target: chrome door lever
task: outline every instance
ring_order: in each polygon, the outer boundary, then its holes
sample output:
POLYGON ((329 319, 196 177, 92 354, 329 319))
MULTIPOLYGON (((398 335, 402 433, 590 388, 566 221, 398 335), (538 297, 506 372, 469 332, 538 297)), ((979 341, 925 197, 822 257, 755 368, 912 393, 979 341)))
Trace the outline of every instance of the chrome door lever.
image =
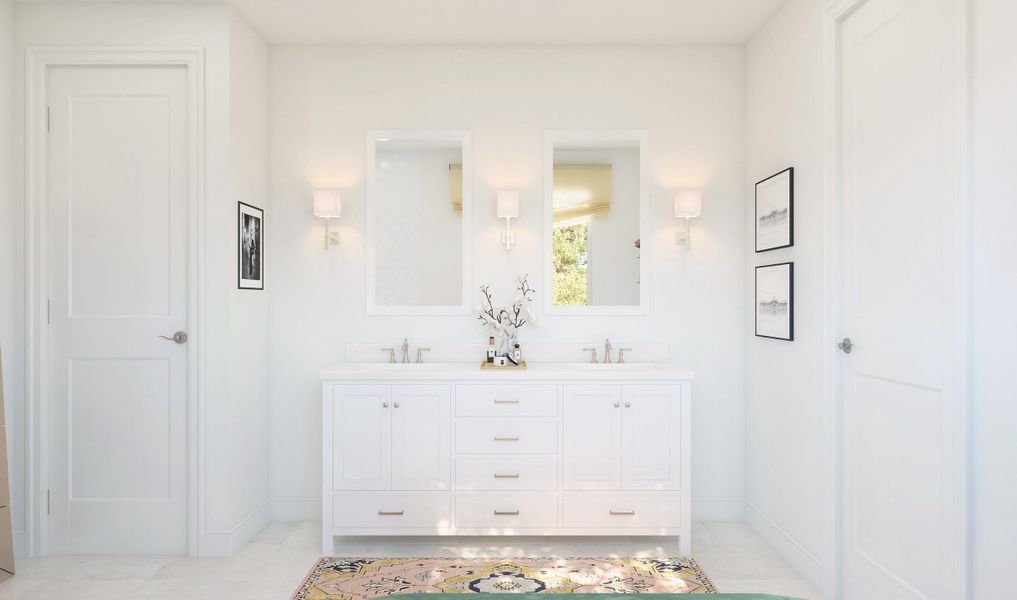
POLYGON ((188 335, 183 331, 176 331, 171 337, 162 335, 156 336, 166 340, 175 342, 177 344, 184 344, 188 339, 188 335))

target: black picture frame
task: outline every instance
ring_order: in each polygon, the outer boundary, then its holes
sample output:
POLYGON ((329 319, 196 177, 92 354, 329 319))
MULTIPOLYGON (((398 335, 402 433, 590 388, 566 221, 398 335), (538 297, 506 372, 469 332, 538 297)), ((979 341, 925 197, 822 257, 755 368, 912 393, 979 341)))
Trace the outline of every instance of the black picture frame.
MULTIPOLYGON (((755 252, 760 253, 794 246, 794 196, 795 186, 794 167, 790 167, 759 181, 755 184, 754 199, 754 226, 755 252), (774 182, 786 174, 788 179, 788 192, 786 202, 786 209, 779 207, 770 211, 776 210, 779 216, 781 210, 786 210, 787 231, 786 236, 782 235, 780 242, 760 247, 760 187, 774 182)), ((772 211, 763 217, 773 215, 772 211)))
MULTIPOLYGON (((790 341, 794 341, 794 262, 785 262, 756 266, 755 271, 754 314, 754 332, 757 337, 790 341), (760 298, 760 276, 761 270, 772 270, 777 273, 787 270, 786 289, 780 297, 770 289, 764 290, 764 293, 770 293, 772 300, 765 303, 772 306, 768 310, 764 308, 760 298), (775 322, 764 328, 764 332, 760 333, 760 324, 761 314, 775 322), (781 326, 781 313, 786 314, 786 327, 781 326), (787 335, 776 335, 778 327, 787 331, 787 335), (784 298, 786 298, 786 306, 781 309, 784 298)), ((772 288, 774 284, 766 281, 766 288, 772 288)))
POLYGON ((245 290, 263 290, 265 278, 264 266, 265 232, 264 211, 258 207, 242 202, 238 202, 237 225, 237 255, 238 259, 237 284, 238 289, 245 290))

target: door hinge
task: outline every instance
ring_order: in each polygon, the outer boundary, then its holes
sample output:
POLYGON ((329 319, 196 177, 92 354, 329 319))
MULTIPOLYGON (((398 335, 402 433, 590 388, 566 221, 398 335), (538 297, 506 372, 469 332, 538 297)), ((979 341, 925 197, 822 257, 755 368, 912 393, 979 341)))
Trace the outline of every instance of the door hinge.
POLYGON ((51 110, 49 106, 47 106, 46 123, 46 128, 47 132, 51 132, 51 110))
POLYGON ((51 514, 51 492, 48 488, 47 491, 47 507, 46 513, 47 515, 51 514))

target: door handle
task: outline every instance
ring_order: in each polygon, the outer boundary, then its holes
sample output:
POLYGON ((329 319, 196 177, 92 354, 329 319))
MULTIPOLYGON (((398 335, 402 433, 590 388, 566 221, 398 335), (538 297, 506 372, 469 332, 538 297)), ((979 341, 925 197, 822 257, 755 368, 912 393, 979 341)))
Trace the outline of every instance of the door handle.
POLYGON ((378 513, 379 516, 404 516, 404 510, 394 511, 389 511, 379 510, 378 513))
POLYGON ((609 514, 613 516, 635 516, 635 510, 627 510, 623 511, 615 510, 609 510, 609 514))
POLYGON ((495 436, 493 441, 519 441, 519 436, 495 436))
POLYGON ((837 348, 846 354, 851 354, 854 344, 850 337, 844 337, 842 341, 837 344, 837 348))
POLYGON ((177 331, 171 336, 166 336, 162 335, 156 336, 166 340, 175 342, 177 344, 184 344, 188 339, 188 335, 183 331, 177 331))
POLYGON ((495 510, 493 515, 500 516, 518 516, 521 512, 517 510, 513 511, 503 511, 495 510))

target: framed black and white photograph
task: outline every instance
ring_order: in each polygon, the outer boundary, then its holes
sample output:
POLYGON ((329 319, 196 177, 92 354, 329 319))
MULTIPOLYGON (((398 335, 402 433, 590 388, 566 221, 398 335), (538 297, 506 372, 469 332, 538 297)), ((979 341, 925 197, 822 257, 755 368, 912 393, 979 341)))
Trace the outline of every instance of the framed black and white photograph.
POLYGON ((794 171, 793 166, 758 182, 755 187, 755 251, 758 253, 794 245, 794 171))
POLYGON ((238 289, 247 289, 264 290, 263 254, 264 250, 264 229, 263 210, 239 201, 238 206, 238 256, 239 260, 238 275, 238 289))
POLYGON ((794 340, 794 266, 792 262, 787 262, 755 267, 755 336, 791 341, 794 340))

